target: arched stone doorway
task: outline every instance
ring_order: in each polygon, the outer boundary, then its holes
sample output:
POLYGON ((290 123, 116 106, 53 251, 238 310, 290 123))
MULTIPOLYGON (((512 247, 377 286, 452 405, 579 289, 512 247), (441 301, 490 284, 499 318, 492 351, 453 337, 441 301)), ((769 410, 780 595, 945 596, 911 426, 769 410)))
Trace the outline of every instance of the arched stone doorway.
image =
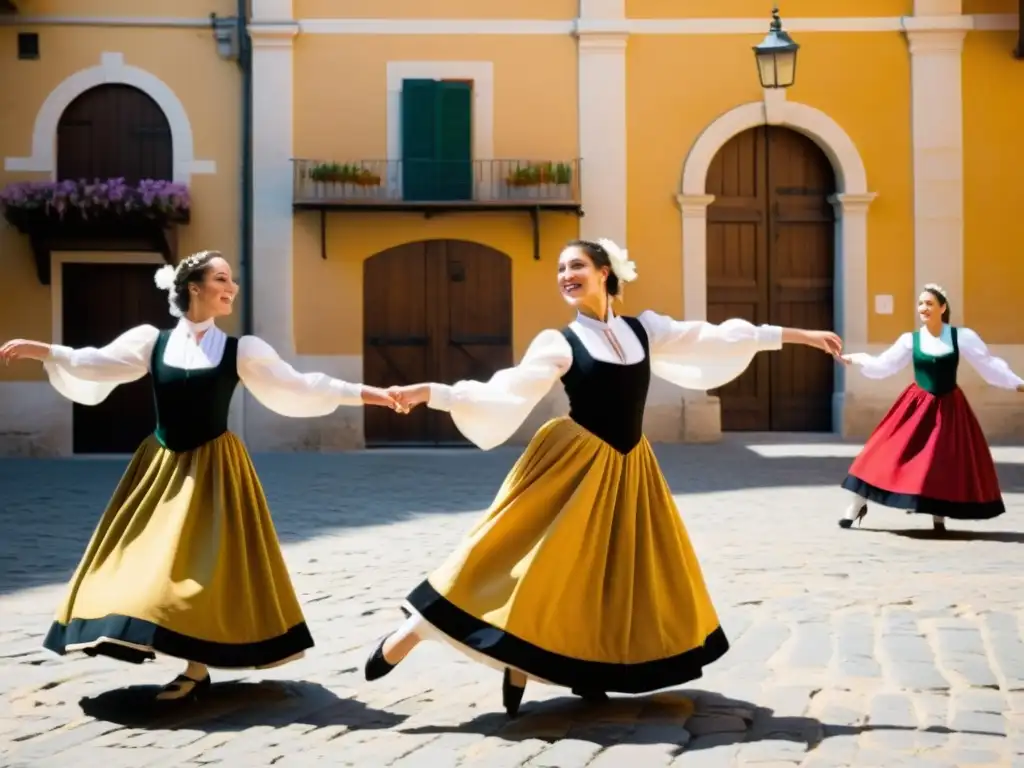
POLYGON ((87 90, 71 102, 60 118, 57 129, 57 174, 59 179, 100 179, 123 177, 131 184, 143 179, 173 180, 173 144, 170 124, 158 104, 146 93, 130 85, 108 84, 87 90))
MULTIPOLYGON (((364 267, 364 383, 381 386, 410 384, 428 381, 452 383, 461 379, 487 379, 497 370, 512 365, 512 264, 509 256, 488 246, 461 240, 431 240, 407 243, 379 253, 366 260, 364 267)), ((455 445, 466 444, 448 415, 422 407, 399 419, 386 410, 365 408, 365 436, 367 447, 394 445, 455 445)))
MULTIPOLYGON (((144 179, 169 180, 173 177, 173 153, 170 125, 162 110, 150 96, 135 87, 121 84, 106 84, 87 90, 71 102, 61 116, 57 128, 57 179, 105 179, 122 177, 130 184, 144 179)), ((174 322, 168 313, 166 296, 152 284, 155 266, 96 258, 94 262, 84 258, 77 262, 59 264, 60 308, 62 343, 75 347, 105 345, 127 329, 144 323, 166 328, 174 322)), ((131 453, 154 428, 155 416, 148 378, 118 387, 101 405, 90 407, 75 405, 73 411, 72 442, 74 453, 131 453)))
MULTIPOLYGON (((828 157, 810 137, 784 127, 763 125, 747 129, 732 138, 717 152, 706 175, 706 193, 715 196, 707 211, 707 319, 713 323, 737 316, 759 324, 831 329, 834 323, 835 215, 830 199, 836 191, 836 175, 828 157)), ((834 388, 834 364, 828 357, 808 348, 791 346, 776 354, 758 356, 744 375, 720 390, 722 430, 832 432, 832 403, 834 388)))

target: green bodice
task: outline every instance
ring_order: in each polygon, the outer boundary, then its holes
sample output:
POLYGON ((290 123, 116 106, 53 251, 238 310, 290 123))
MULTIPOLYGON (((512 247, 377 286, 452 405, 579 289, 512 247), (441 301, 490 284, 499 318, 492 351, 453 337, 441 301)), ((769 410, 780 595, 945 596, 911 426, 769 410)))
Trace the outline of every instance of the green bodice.
POLYGON ((920 339, 921 330, 913 332, 913 365, 915 381, 920 388, 934 395, 942 395, 953 391, 957 386, 957 372, 959 360, 959 351, 957 337, 957 328, 950 326, 952 352, 938 356, 929 355, 921 350, 920 339))
POLYGON ((160 332, 152 353, 150 370, 153 384, 157 423, 155 435, 160 444, 173 451, 181 452, 195 449, 227 432, 228 413, 232 397, 239 381, 237 370, 238 339, 227 337, 221 362, 212 368, 189 370, 166 365, 163 361, 165 349, 172 332, 166 329, 160 332))

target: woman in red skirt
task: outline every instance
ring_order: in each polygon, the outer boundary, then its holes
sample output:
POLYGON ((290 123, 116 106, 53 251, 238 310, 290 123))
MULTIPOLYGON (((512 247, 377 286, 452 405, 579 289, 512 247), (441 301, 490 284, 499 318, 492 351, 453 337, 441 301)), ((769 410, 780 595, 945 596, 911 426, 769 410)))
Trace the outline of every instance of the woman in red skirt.
POLYGON ((1005 511, 991 452, 976 418, 956 380, 961 354, 988 384, 1024 392, 1024 383, 1002 359, 992 356, 983 341, 973 330, 948 326, 949 308, 944 289, 929 283, 918 297, 918 312, 923 324, 919 330, 903 334, 891 348, 877 357, 862 353, 843 356, 844 363, 857 365, 866 377, 879 380, 896 374, 912 362, 915 381, 906 388, 867 441, 841 485, 857 496, 839 523, 845 529, 866 515, 868 501, 914 513, 931 514, 935 530, 945 531, 945 517, 969 520, 992 519, 1005 511))

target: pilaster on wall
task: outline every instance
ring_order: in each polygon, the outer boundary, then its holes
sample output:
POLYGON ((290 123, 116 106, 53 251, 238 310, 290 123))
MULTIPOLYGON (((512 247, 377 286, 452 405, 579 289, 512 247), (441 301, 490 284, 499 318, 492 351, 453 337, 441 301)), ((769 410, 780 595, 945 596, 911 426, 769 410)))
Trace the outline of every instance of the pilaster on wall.
POLYGON ((578 46, 579 153, 582 160, 580 179, 582 202, 585 215, 581 222, 581 236, 588 239, 607 237, 620 244, 627 244, 626 168, 627 164, 626 123, 626 54, 625 9, 623 0, 581 0, 580 15, 576 23, 578 46))
MULTIPOLYGON (((682 236, 682 251, 684 262, 688 261, 693 274, 707 275, 707 211, 716 196, 705 194, 679 194, 676 199, 681 212, 682 236)), ((683 286, 684 308, 684 319, 690 321, 703 321, 707 319, 707 291, 706 280, 685 280, 683 286)))
POLYGON ((254 332, 269 343, 285 358, 293 356, 296 349, 293 331, 292 229, 293 225, 293 41, 299 26, 290 18, 291 4, 289 0, 257 0, 249 30, 252 43, 253 109, 253 175, 255 193, 253 199, 253 306, 254 332))
POLYGON ((911 60, 913 163, 914 167, 915 281, 917 288, 928 282, 938 282, 948 291, 953 322, 963 318, 964 209, 963 150, 962 52, 965 35, 972 25, 972 18, 960 15, 960 0, 919 0, 915 4, 915 16, 903 19, 911 60))

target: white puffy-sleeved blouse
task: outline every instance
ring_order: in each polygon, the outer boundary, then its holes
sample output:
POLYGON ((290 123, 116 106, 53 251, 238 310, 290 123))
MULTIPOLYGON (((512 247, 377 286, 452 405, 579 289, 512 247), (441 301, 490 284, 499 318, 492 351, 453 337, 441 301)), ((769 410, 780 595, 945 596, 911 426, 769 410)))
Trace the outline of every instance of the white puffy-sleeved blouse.
MULTIPOLYGON (((1015 389, 1024 383, 1024 379, 1017 376, 1003 359, 993 356, 977 333, 969 328, 957 328, 957 345, 960 353, 989 385, 1005 389, 1015 389)), ((909 332, 901 335, 889 349, 877 356, 864 353, 854 353, 849 356, 850 362, 856 365, 864 376, 873 379, 884 379, 899 373, 913 360, 913 334, 909 332)), ((952 336, 949 325, 944 325, 938 337, 934 336, 923 326, 920 331, 919 342, 922 353, 937 357, 953 353, 952 336)))
MULTIPOLYGON (((484 450, 495 447, 510 438, 557 380, 569 370, 573 362, 572 348, 559 330, 545 330, 536 337, 517 366, 499 371, 486 382, 467 380, 451 385, 430 383, 429 408, 450 412, 456 426, 465 437, 484 450)), ((680 321, 646 310, 638 318, 648 336, 651 372, 655 375, 685 389, 708 390, 723 386, 744 372, 757 352, 782 348, 782 328, 777 326, 755 326, 745 320, 733 319, 718 325, 697 321, 680 321)), ((644 347, 625 320, 609 311, 607 323, 581 315, 569 325, 595 360, 618 365, 633 365, 644 360, 644 347)))
MULTIPOLYGON (((269 344, 254 336, 244 336, 238 339, 237 372, 242 383, 260 403, 279 414, 291 417, 316 417, 331 414, 338 406, 362 406, 361 385, 344 382, 321 373, 300 373, 281 358, 269 344)), ((75 349, 53 344, 48 358, 43 364, 52 386, 64 397, 82 405, 95 405, 105 400, 117 386, 143 378, 149 371, 153 349, 160 331, 149 324, 130 329, 105 347, 75 349)), ((164 350, 163 363, 171 367, 187 370, 198 370, 216 367, 221 361, 228 336, 210 320, 197 324, 183 318, 173 330, 164 350)))

